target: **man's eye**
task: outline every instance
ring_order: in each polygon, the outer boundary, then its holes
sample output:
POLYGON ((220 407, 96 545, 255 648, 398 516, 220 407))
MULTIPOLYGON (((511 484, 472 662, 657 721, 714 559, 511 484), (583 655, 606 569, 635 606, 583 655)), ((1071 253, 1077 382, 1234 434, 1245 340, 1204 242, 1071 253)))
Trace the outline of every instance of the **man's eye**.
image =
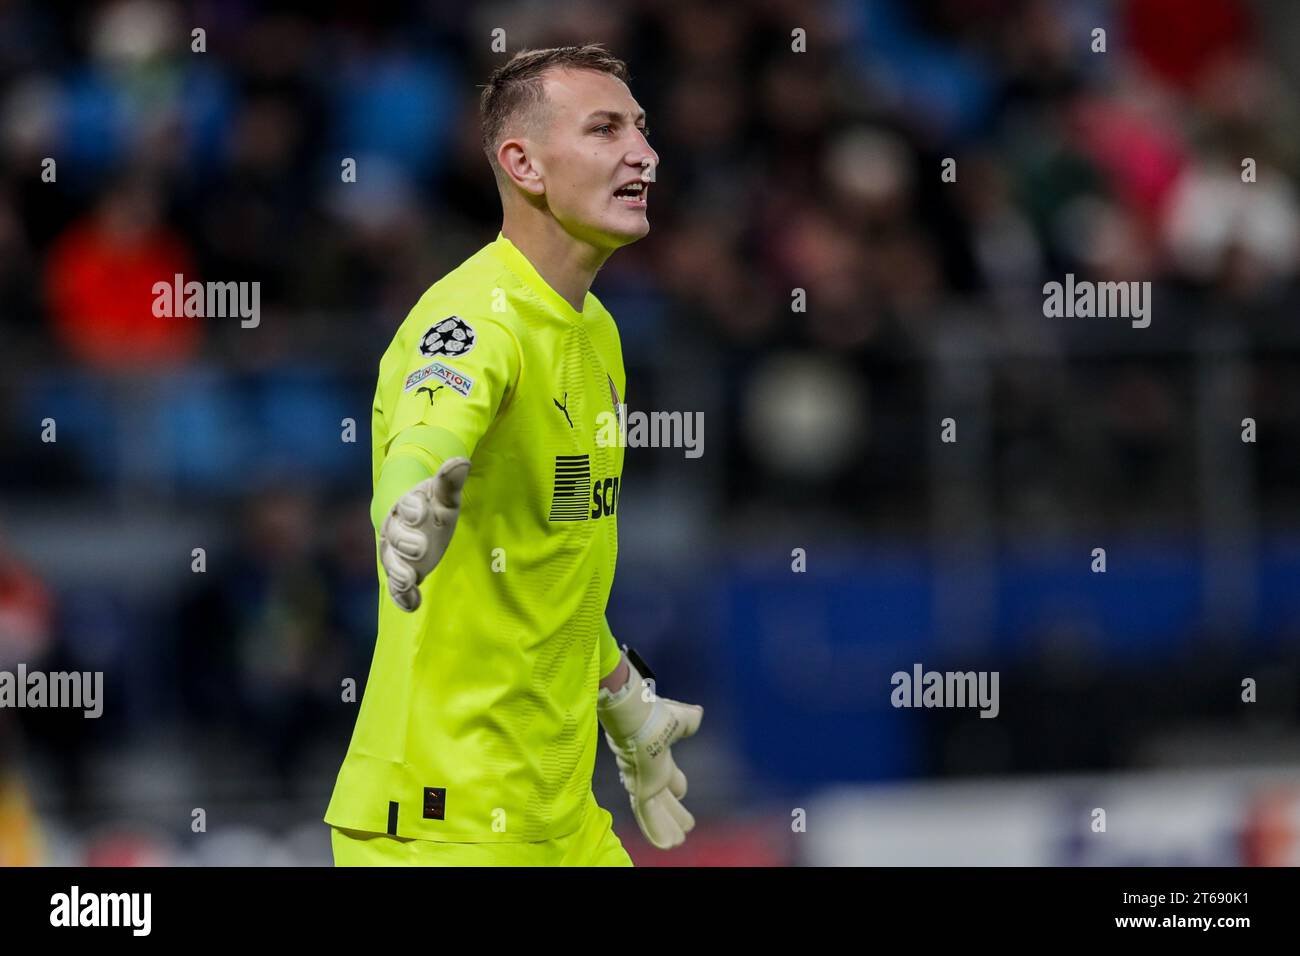
POLYGON ((592 131, 595 132, 608 131, 610 128, 609 124, 604 124, 597 127, 592 131))

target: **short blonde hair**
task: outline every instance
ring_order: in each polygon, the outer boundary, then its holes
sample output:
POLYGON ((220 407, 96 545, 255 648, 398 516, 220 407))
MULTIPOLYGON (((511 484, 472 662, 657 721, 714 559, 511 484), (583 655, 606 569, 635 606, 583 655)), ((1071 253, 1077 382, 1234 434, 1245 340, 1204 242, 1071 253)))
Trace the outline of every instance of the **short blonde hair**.
POLYGON ((521 51, 491 74, 480 98, 480 117, 483 149, 500 183, 505 175, 497 163, 496 152, 508 125, 518 116, 527 115, 531 123, 544 119, 546 106, 544 75, 548 70, 559 68, 591 70, 611 75, 626 83, 630 77, 625 63, 610 53, 600 43, 521 51))

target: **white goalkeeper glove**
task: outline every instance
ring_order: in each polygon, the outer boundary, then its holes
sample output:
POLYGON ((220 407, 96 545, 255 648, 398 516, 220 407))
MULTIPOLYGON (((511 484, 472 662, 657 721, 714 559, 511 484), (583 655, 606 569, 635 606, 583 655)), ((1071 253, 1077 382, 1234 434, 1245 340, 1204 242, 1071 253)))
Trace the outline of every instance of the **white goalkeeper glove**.
POLYGON ((383 523, 380 534, 380 560, 386 572, 389 592, 396 604, 405 611, 412 612, 421 605, 419 585, 437 564, 447 549, 459 515, 461 495, 471 464, 468 458, 456 457, 445 461, 435 475, 417 484, 396 502, 383 523))
POLYGON ((597 714, 608 744, 615 754, 620 771, 620 779, 628 792, 635 819, 648 841, 660 850, 679 846, 695 825, 694 818, 680 802, 687 792, 686 777, 673 760, 670 747, 676 742, 695 733, 702 719, 703 708, 656 696, 629 660, 630 671, 626 684, 615 694, 602 687, 598 694, 597 714))

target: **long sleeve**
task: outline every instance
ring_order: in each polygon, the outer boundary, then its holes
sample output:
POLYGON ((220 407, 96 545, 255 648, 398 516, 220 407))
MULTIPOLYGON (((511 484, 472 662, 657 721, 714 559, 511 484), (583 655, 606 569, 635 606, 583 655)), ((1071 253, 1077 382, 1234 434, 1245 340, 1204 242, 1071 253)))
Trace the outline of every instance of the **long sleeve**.
POLYGON ((602 680, 613 672, 620 662, 622 651, 613 635, 606 616, 602 618, 603 633, 600 644, 600 673, 602 680))
MULTIPOLYGON (((375 477, 371 516, 377 532, 395 502, 415 485, 434 474, 445 460, 454 457, 469 457, 497 415, 520 374, 521 363, 518 345, 511 333, 495 321, 476 318, 472 327, 455 316, 431 325, 423 338, 401 343, 385 372, 392 378, 401 377, 402 388, 393 407, 380 409, 388 434, 376 437, 384 451, 383 463, 375 477), (452 332, 473 336, 472 344, 458 355, 428 354, 429 335, 438 335, 440 327, 460 323, 452 332)), ((418 321, 411 328, 422 329, 424 324, 418 321)))

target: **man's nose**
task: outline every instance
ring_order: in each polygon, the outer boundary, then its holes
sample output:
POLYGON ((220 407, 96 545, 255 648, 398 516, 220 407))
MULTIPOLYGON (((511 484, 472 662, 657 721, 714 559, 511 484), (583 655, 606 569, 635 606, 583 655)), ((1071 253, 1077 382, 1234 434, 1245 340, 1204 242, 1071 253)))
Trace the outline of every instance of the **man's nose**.
POLYGON ((642 169, 643 173, 642 177, 654 182, 655 172, 659 163, 659 158, 657 153, 647 145, 644 151, 640 152, 637 157, 637 163, 642 169))

